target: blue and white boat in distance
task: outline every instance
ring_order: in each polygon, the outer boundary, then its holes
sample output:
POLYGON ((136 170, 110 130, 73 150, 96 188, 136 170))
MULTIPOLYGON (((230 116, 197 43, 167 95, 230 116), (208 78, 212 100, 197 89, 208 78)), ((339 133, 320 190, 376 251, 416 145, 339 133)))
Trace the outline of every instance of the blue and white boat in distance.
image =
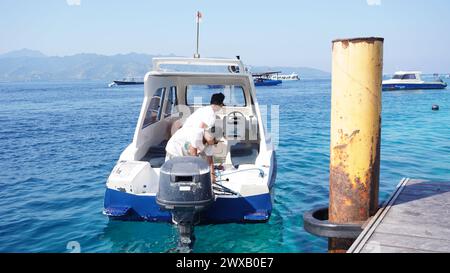
POLYGON ((254 81, 254 85, 257 86, 274 86, 278 85, 282 83, 282 81, 278 79, 275 79, 271 78, 271 76, 282 72, 280 71, 270 71, 272 72, 253 73, 252 74, 254 81))
POLYGON ((400 71, 395 73, 392 79, 386 80, 382 82, 382 87, 383 91, 406 90, 412 90, 435 89, 444 89, 447 87, 447 83, 446 83, 440 79, 433 81, 427 82, 422 79, 421 75, 422 73, 418 71, 400 71))
MULTIPOLYGON (((217 182, 201 190, 212 193, 212 202, 198 213, 200 223, 261 222, 268 221, 272 211, 272 191, 276 175, 276 158, 271 139, 266 133, 257 99, 252 75, 245 70, 242 62, 236 59, 180 58, 153 58, 153 70, 144 75, 144 98, 132 141, 124 150, 107 180, 103 213, 111 219, 120 220, 167 222, 177 223, 174 215, 179 204, 182 211, 186 210, 186 204, 192 204, 192 209, 197 213, 196 200, 188 200, 172 205, 163 206, 161 190, 168 187, 181 196, 195 196, 195 192, 189 192, 196 187, 195 174, 203 174, 203 170, 183 169, 193 175, 184 175, 178 179, 175 173, 167 174, 167 168, 165 145, 178 126, 194 111, 208 104, 213 93, 222 92, 225 96, 224 107, 216 114, 215 133, 219 142, 214 148, 214 158, 217 182), (206 66, 205 72, 169 71, 161 68, 165 65, 206 66), (226 73, 209 72, 208 66, 239 67, 226 73)), ((189 166, 199 165, 193 161, 189 166)))
POLYGON ((261 78, 255 78, 254 81, 255 86, 275 86, 281 84, 282 82, 281 80, 277 80, 261 78))

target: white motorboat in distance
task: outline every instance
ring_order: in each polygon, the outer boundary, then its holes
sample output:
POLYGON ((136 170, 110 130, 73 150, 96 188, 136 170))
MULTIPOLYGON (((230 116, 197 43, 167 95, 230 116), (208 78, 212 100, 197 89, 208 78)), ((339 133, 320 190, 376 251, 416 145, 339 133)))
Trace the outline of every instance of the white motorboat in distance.
POLYGON ((447 83, 446 83, 440 79, 435 80, 437 81, 427 82, 423 81, 421 75, 423 73, 416 71, 399 71, 393 75, 392 79, 386 80, 382 82, 382 87, 383 91, 404 90, 432 89, 444 89, 447 87, 447 83))

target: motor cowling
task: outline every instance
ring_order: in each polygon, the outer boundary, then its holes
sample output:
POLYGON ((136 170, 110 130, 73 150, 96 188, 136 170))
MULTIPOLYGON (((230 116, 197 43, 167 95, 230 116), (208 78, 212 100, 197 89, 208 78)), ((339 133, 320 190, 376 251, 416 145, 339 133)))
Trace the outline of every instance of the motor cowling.
POLYGON ((168 210, 185 209, 191 208, 197 211, 205 208, 214 201, 214 196, 211 182, 209 166, 206 161, 198 157, 187 156, 185 157, 176 157, 164 163, 160 170, 159 188, 156 198, 157 203, 164 209, 168 210))

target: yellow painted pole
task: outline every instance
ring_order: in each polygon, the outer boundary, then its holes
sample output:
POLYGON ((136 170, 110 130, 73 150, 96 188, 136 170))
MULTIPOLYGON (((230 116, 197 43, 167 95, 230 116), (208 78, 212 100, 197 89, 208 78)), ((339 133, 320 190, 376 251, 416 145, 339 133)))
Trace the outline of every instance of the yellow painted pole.
MULTIPOLYGON (((381 94, 383 55, 383 38, 359 38, 355 39, 333 40, 332 55, 332 89, 330 151, 330 190, 329 219, 330 223, 344 224, 349 223, 356 224, 364 222, 377 211, 378 205, 381 124, 381 94)), ((352 239, 329 239, 329 252, 342 252, 350 247, 352 239)))

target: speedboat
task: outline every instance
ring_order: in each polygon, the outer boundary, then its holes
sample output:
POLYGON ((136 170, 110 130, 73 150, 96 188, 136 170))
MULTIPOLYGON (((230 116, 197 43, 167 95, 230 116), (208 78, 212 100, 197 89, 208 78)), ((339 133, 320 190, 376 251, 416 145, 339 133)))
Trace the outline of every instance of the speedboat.
POLYGON ((112 82, 116 85, 137 85, 144 84, 144 83, 141 78, 141 80, 137 80, 134 78, 125 78, 122 80, 115 80, 112 82))
POLYGON ((280 84, 283 82, 280 80, 269 79, 263 78, 255 78, 254 81, 255 86, 275 86, 280 84))
POLYGON ((153 58, 153 69, 144 76, 144 98, 132 141, 121 154, 115 166, 107 179, 103 213, 111 219, 120 220, 170 222, 180 225, 186 222, 193 225, 199 223, 247 223, 268 221, 272 211, 272 192, 276 174, 276 155, 270 138, 266 133, 257 98, 252 76, 245 68, 241 60, 235 59, 180 58, 153 58), (192 113, 201 107, 209 104, 210 96, 221 91, 225 96, 224 107, 216 115, 214 133, 219 141, 214 147, 214 168, 217 179, 215 183, 210 182, 209 167, 205 161, 197 157, 179 157, 165 162, 165 147, 172 134, 176 124, 182 125, 185 119, 192 113), (206 66, 205 72, 191 72, 183 70, 174 71, 161 68, 168 65, 183 66, 206 66), (221 66, 228 67, 227 72, 208 72, 212 66, 221 66))
POLYGON ((447 83, 444 82, 440 79, 435 80, 437 81, 427 82, 423 81, 421 77, 422 72, 412 71, 400 71, 395 73, 392 79, 383 81, 382 86, 383 91, 402 90, 406 90, 429 89, 444 89, 447 87, 447 83))
POLYGON ((257 86, 273 86, 278 85, 282 83, 282 81, 278 79, 273 79, 272 80, 271 75, 274 75, 280 73, 280 71, 270 71, 272 72, 253 73, 252 74, 254 81, 254 85, 257 86))

